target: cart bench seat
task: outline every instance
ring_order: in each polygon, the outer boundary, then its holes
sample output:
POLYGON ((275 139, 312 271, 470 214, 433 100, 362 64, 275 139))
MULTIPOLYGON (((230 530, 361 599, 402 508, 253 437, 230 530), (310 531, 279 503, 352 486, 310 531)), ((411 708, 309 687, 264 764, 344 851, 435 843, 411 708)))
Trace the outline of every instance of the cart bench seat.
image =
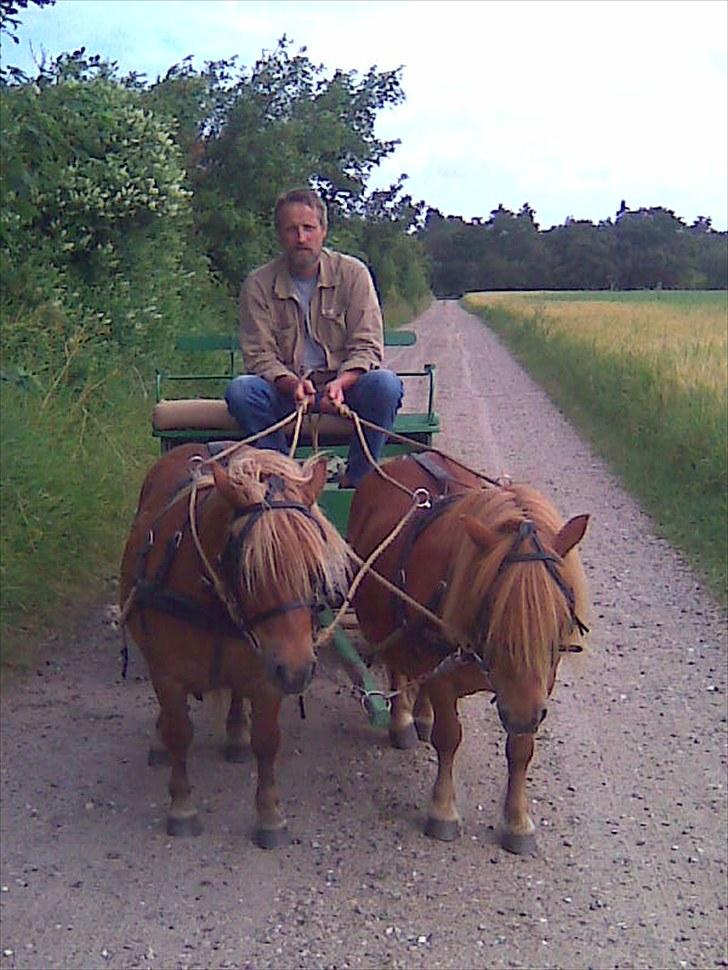
MULTIPOLYGON (((231 440, 242 440, 246 435, 228 411, 226 403, 222 398, 202 397, 168 397, 162 392, 171 386, 179 386, 179 382, 223 382, 231 379, 242 370, 237 365, 239 346, 235 334, 182 335, 177 341, 176 349, 187 353, 222 352, 225 356, 224 366, 215 373, 196 373, 174 374, 158 370, 156 376, 157 402, 152 415, 152 434, 159 438, 163 450, 188 442, 231 440)), ((424 412, 400 412, 395 419, 394 432, 418 444, 431 445, 433 435, 440 430, 439 416, 434 410, 434 365, 427 363, 421 371, 397 371, 404 378, 422 378, 429 382, 428 409, 424 412)), ((304 417, 298 441, 303 453, 315 445, 344 454, 353 432, 352 422, 336 415, 309 414, 304 417)), ((386 330, 384 340, 386 347, 412 346, 416 341, 416 334, 406 330, 386 330)), ((408 449, 405 444, 390 441, 384 450, 388 456, 408 449)), ((294 422, 285 429, 289 438, 293 436, 294 422)))

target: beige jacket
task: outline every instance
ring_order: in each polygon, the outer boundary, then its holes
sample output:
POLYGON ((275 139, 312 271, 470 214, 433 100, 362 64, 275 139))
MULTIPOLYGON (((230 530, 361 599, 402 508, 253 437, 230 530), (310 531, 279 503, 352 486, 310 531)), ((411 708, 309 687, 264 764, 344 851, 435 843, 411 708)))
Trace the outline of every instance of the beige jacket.
MULTIPOLYGON (((337 373, 355 369, 370 370, 380 367, 383 353, 383 325, 381 312, 371 276, 365 265, 357 259, 324 248, 321 253, 318 282, 310 303, 311 336, 324 348, 328 369, 337 373)), ((240 342, 246 370, 271 382, 285 375, 301 376, 304 333, 303 316, 287 266, 285 256, 281 255, 249 275, 242 285, 240 301, 240 342)))

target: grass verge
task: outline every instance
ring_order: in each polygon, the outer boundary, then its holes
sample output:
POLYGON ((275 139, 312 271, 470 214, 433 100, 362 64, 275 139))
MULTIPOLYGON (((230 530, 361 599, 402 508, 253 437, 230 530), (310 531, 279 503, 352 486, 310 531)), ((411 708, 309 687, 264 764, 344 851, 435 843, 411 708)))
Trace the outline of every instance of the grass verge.
POLYGON ((122 549, 135 507, 141 479, 157 452, 149 432, 152 400, 138 376, 130 371, 109 375, 102 397, 81 407, 71 395, 55 395, 51 406, 43 407, 42 398, 31 390, 4 381, 0 390, 0 409, 3 446, 0 457, 2 532, 0 536, 0 628, 3 660, 22 652, 24 641, 48 628, 61 629, 95 602, 115 581, 122 549))
MULTIPOLYGON (((630 347, 616 325, 587 334, 585 326, 560 325, 559 316, 568 317, 556 294, 549 295, 550 312, 544 313, 544 304, 515 296, 511 307, 503 297, 490 305, 479 305, 474 297, 466 298, 466 308, 479 313, 613 467, 654 520, 662 535, 682 550, 724 604, 728 601, 728 512, 727 425, 724 339, 709 342, 710 368, 701 359, 699 372, 695 370, 695 347, 678 326, 671 329, 672 348, 660 333, 658 353, 651 340, 635 339, 630 347)), ((724 328, 725 293, 715 301, 717 326, 724 328)), ((661 294, 662 302, 674 312, 677 301, 671 303, 661 294)), ((633 322, 629 331, 634 334, 639 324, 633 322)))

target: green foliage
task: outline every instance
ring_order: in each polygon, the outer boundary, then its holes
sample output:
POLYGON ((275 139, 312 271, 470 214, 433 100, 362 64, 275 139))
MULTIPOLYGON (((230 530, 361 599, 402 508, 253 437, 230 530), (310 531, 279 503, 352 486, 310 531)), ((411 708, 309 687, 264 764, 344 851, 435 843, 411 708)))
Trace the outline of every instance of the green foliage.
POLYGON ((374 126, 378 111, 403 99, 399 71, 335 72, 330 78, 301 51, 294 53, 285 37, 276 48, 249 69, 239 66, 236 59, 207 63, 201 72, 194 69, 189 59, 171 69, 145 96, 148 104, 175 123, 177 140, 185 156, 194 195, 195 226, 215 269, 234 293, 247 273, 278 251, 271 220, 276 197, 283 191, 298 185, 309 185, 319 190, 329 207, 332 230, 362 207, 367 179, 375 166, 395 149, 396 142, 377 139, 374 126))
MULTIPOLYGON (((0 114, 5 157, 1 185, 4 204, 0 221, 0 267, 4 285, 2 295, 2 341, 6 365, 49 392, 63 385, 85 394, 103 377, 107 359, 121 351, 139 354, 168 345, 188 315, 214 297, 218 288, 201 251, 191 244, 192 214, 185 170, 168 123, 145 108, 139 95, 113 80, 114 68, 96 58, 86 59, 81 51, 63 57, 42 72, 36 82, 0 88, 0 114)), ((229 304, 224 315, 235 312, 229 304)))

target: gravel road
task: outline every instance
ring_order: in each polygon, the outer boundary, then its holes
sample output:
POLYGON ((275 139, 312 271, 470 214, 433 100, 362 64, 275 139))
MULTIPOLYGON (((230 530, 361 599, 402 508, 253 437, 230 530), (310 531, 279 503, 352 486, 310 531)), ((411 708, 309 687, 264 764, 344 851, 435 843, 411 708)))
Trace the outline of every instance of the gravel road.
POLYGON ((249 838, 253 822, 253 763, 235 767, 218 758, 212 714, 200 705, 190 766, 205 829, 198 839, 171 841, 164 832, 167 771, 146 767, 147 741, 156 711, 141 660, 133 652, 128 680, 120 680, 119 638, 106 609, 91 617, 69 642, 56 642, 29 670, 6 673, 2 706, 1 923, 0 968, 548 968, 704 968, 728 966, 726 919, 726 616, 680 556, 655 533, 654 525, 485 326, 453 302, 438 302, 417 320, 418 346, 400 349, 389 360, 399 365, 434 360, 444 432, 437 444, 486 473, 529 481, 552 497, 564 516, 589 511, 593 520, 581 548, 593 594, 591 654, 565 661, 529 777, 540 852, 536 858, 517 858, 498 848, 494 830, 506 775, 503 732, 485 694, 463 701, 465 737, 456 770, 464 836, 450 845, 429 840, 421 832, 436 759, 428 746, 397 752, 368 724, 332 659, 308 691, 304 721, 294 700, 284 706, 279 778, 294 842, 272 853, 255 848, 249 838))

